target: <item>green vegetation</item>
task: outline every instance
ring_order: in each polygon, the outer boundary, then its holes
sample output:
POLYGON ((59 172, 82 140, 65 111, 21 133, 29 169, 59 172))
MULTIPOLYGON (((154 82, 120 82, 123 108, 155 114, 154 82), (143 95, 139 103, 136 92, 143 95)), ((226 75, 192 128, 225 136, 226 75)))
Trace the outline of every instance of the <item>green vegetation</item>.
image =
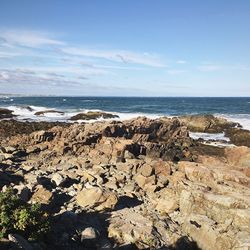
POLYGON ((13 189, 9 189, 5 192, 1 192, 0 195, 0 238, 5 237, 10 233, 17 233, 21 235, 27 239, 34 240, 43 240, 44 236, 48 233, 50 229, 50 225, 49 221, 48 214, 42 211, 39 204, 34 204, 32 205, 24 202, 14 193, 13 189))

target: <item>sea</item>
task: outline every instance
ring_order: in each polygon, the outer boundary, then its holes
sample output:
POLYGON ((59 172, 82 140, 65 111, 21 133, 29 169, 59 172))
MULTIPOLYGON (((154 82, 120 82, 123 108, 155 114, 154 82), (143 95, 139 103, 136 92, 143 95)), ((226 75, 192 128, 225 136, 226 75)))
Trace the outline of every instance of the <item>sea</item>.
POLYGON ((0 107, 13 110, 17 120, 34 121, 63 121, 69 122, 70 117, 81 112, 98 111, 110 112, 119 116, 118 120, 124 120, 134 118, 140 116, 145 116, 151 118, 158 118, 163 116, 172 117, 184 115, 203 114, 211 114, 216 116, 225 118, 231 121, 239 122, 244 128, 250 130, 250 97, 69 97, 65 96, 55 97, 37 97, 28 96, 23 97, 7 96, 0 96, 0 107), (65 114, 54 113, 50 113, 40 116, 34 115, 38 111, 42 111, 44 110, 52 110, 63 111, 65 114))

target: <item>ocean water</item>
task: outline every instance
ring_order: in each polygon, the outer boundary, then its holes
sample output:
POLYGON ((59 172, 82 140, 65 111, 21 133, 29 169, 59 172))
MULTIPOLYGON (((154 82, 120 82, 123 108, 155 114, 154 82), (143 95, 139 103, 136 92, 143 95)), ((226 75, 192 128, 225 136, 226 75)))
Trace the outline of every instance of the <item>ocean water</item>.
POLYGON ((146 116, 151 118, 155 118, 163 116, 177 116, 191 114, 211 114, 229 119, 230 120, 240 122, 245 129, 250 129, 250 97, 241 97, 237 98, 233 97, 228 97, 224 98, 220 97, 213 98, 203 97, 198 98, 192 97, 0 97, 0 107, 5 107, 14 111, 14 114, 18 115, 16 119, 23 120, 35 120, 58 121, 67 121, 71 116, 80 112, 95 111, 99 110, 113 113, 119 115, 121 120, 141 116, 146 116), (64 115, 53 113, 42 116, 38 116, 34 115, 35 112, 44 110, 51 109, 65 112, 64 115))

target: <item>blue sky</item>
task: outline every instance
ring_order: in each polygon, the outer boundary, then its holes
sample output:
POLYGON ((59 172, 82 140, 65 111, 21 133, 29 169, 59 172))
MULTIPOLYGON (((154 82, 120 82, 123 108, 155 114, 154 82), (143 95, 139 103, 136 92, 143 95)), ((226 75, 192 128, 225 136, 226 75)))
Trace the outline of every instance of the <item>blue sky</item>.
POLYGON ((159 0, 155 1, 143 0, 106 0, 76 0, 72 1, 60 0, 0 0, 0 93, 56 95, 134 96, 250 96, 250 0, 211 0, 207 1, 193 0, 159 0))

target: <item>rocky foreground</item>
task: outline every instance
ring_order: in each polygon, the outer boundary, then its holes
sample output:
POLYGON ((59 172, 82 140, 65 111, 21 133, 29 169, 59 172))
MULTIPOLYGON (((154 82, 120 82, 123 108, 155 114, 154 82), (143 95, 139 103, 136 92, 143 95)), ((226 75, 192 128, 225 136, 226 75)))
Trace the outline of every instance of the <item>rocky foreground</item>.
MULTIPOLYGON (((1 121, 0 128, 1 133, 0 164, 0 187, 3 193, 9 186, 13 187, 24 201, 31 203, 37 202, 43 204, 43 208, 51 215, 52 229, 48 239, 43 242, 32 242, 11 236, 0 243, 0 249, 13 249, 13 241, 16 241, 26 249, 203 249, 207 250, 222 249, 250 249, 250 148, 245 146, 220 148, 204 145, 190 138, 188 127, 192 130, 190 121, 175 118, 154 120, 139 118, 122 122, 115 121, 86 124, 73 124, 23 123, 15 121, 1 121)), ((209 123, 205 129, 220 129, 228 131, 235 130, 234 135, 240 131, 234 124, 218 127, 209 123)), ((249 142, 243 137, 239 144, 244 145, 249 142)))

